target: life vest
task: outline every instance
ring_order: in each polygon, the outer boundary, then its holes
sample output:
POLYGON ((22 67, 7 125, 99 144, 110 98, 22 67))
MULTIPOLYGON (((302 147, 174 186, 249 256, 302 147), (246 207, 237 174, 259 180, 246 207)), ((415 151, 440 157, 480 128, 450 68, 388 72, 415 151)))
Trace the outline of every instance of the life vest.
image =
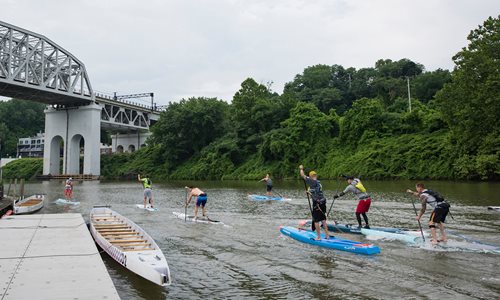
POLYGON ((427 195, 426 199, 427 203, 433 207, 448 208, 451 206, 446 202, 445 203, 445 198, 443 197, 437 192, 427 189, 422 192, 422 193, 427 195))
POLYGON ((359 190, 364 193, 366 193, 366 189, 361 182, 360 179, 356 178, 351 182, 351 186, 352 185, 359 190))
POLYGON ((150 179, 148 178, 144 178, 142 181, 143 185, 145 189, 150 189, 152 185, 152 183, 150 179))
POLYGON ((322 186, 319 180, 316 180, 314 186, 309 186, 308 191, 309 195, 310 194, 314 201, 317 201, 322 202, 327 200, 324 197, 322 189, 322 186))

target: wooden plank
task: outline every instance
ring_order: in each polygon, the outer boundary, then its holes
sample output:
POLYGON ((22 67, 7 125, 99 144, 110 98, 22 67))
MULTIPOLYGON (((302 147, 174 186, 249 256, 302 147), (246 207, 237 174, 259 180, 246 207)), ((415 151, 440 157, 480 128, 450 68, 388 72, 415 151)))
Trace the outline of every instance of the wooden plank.
POLYGON ((124 228, 126 229, 120 228, 103 229, 99 229, 97 228, 96 227, 97 231, 102 232, 117 232, 126 231, 134 232, 136 231, 131 228, 124 228))
POLYGON ((137 236, 140 234, 137 232, 133 232, 135 233, 102 233, 100 234, 104 237, 109 236, 116 237, 133 236, 137 236))
POLYGON ((130 252, 143 251, 152 250, 156 250, 152 248, 143 248, 141 249, 128 249, 124 251, 126 252, 130 252))
POLYGON ((145 242, 143 243, 133 243, 123 244, 119 244, 111 243, 115 246, 125 248, 123 247, 132 246, 148 246, 152 245, 149 243, 145 243, 145 242))
POLYGON ((131 228, 130 226, 123 224, 125 225, 113 226, 100 225, 98 226, 94 225, 94 226, 97 230, 112 229, 118 229, 131 228))
POLYGON ((118 240, 114 239, 116 240, 107 240, 111 243, 118 243, 135 242, 146 242, 146 240, 144 239, 122 239, 118 240))

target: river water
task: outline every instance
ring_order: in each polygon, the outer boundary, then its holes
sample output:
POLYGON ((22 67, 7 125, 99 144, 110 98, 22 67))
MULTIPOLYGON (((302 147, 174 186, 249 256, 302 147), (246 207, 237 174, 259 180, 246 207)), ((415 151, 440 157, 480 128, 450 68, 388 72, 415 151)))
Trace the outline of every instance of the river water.
MULTIPOLYGON (((206 182, 193 182, 209 195, 208 216, 222 221, 229 226, 187 223, 173 216, 174 211, 183 212, 184 187, 188 182, 154 183, 155 204, 160 210, 156 212, 149 212, 136 208, 134 204, 141 203, 142 193, 140 184, 133 182, 75 182, 74 196, 81 205, 73 207, 57 205, 51 202, 63 196, 63 183, 58 181, 29 183, 26 188, 27 193, 47 193, 47 203, 40 213, 56 213, 75 212, 82 213, 86 219, 93 205, 111 205, 113 209, 137 223, 151 235, 162 249, 169 263, 173 281, 172 285, 165 288, 154 285, 123 268, 103 253, 103 259, 122 299, 368 299, 500 299, 500 254, 438 249, 425 246, 409 246, 397 241, 367 240, 361 235, 337 234, 343 238, 377 244, 382 250, 381 254, 370 257, 309 246, 280 235, 279 225, 297 225, 299 220, 309 218, 307 202, 301 181, 275 182, 275 191, 293 200, 286 202, 259 202, 248 200, 247 193, 264 193, 264 187, 261 183, 236 181, 206 182)), ((443 194, 452 205, 454 220, 448 219, 447 228, 469 238, 500 246, 500 213, 486 210, 488 205, 500 206, 500 183, 428 182, 429 186, 443 194)), ((365 181, 365 185, 372 195, 373 201, 369 214, 371 226, 403 227, 417 229, 411 198, 403 193, 407 187, 414 189, 414 181, 365 181)), ((335 201, 331 215, 336 221, 355 224, 354 210, 357 203, 352 196, 347 195, 335 201)), ((326 181, 322 183, 328 199, 343 186, 344 182, 326 181)), ((451 235, 450 239, 460 239, 451 235)))

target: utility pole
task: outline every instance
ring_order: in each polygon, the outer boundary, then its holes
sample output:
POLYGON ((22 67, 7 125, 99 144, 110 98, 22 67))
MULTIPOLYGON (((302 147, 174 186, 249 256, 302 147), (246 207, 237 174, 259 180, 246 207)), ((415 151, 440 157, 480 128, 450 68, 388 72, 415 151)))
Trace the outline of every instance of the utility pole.
POLYGON ((409 76, 405 77, 407 78, 407 82, 408 98, 409 107, 409 111, 410 113, 412 109, 411 106, 411 101, 410 86, 409 76))

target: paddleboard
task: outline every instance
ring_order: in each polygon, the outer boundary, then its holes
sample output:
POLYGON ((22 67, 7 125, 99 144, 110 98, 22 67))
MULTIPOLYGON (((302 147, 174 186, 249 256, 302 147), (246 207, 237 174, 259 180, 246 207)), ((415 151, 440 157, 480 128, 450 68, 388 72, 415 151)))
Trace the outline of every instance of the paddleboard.
MULTIPOLYGON (((358 226, 350 224, 342 224, 338 223, 334 225, 334 224, 329 223, 331 224, 328 224, 328 230, 334 232, 346 233, 355 234, 362 234, 361 230, 358 226)), ((405 229, 396 228, 376 227, 372 227, 371 229, 380 231, 396 233, 404 231, 405 229)), ((311 221, 309 220, 303 220, 299 222, 299 226, 304 228, 307 229, 311 227, 311 221)))
POLYGON ((198 217, 196 220, 193 215, 187 215, 187 216, 183 213, 177 212, 173 212, 173 213, 176 217, 180 219, 185 220, 188 222, 200 223, 211 224, 217 224, 224 225, 224 223, 220 221, 209 219, 211 218, 207 218, 199 216, 198 217))
POLYGON ((152 208, 149 206, 144 207, 144 204, 136 204, 136 206, 137 208, 153 212, 154 211, 159 211, 159 209, 155 207, 152 208))
POLYGON ((248 198, 255 201, 291 201, 291 199, 289 198, 277 197, 262 195, 250 194, 252 195, 248 195, 248 198))
POLYGON ((55 204, 64 205, 78 205, 81 203, 78 201, 72 201, 65 199, 60 198, 54 201, 55 204))
POLYGON ((492 210, 495 211, 500 212, 500 206, 488 206, 488 210, 492 210))
POLYGON ((368 237, 375 237, 387 239, 394 240, 402 241, 410 244, 414 244, 420 241, 422 241, 422 237, 420 236, 420 232, 401 231, 399 232, 389 232, 371 229, 368 229, 362 228, 361 231, 362 234, 368 237))
POLYGON ((321 240, 314 240, 318 235, 314 232, 293 227, 289 226, 281 226, 279 231, 283 234, 303 243, 326 248, 355 253, 360 254, 371 255, 380 253, 380 249, 378 246, 371 244, 366 244, 359 242, 344 239, 340 239, 332 236, 327 240, 322 232, 321 236, 321 240))

